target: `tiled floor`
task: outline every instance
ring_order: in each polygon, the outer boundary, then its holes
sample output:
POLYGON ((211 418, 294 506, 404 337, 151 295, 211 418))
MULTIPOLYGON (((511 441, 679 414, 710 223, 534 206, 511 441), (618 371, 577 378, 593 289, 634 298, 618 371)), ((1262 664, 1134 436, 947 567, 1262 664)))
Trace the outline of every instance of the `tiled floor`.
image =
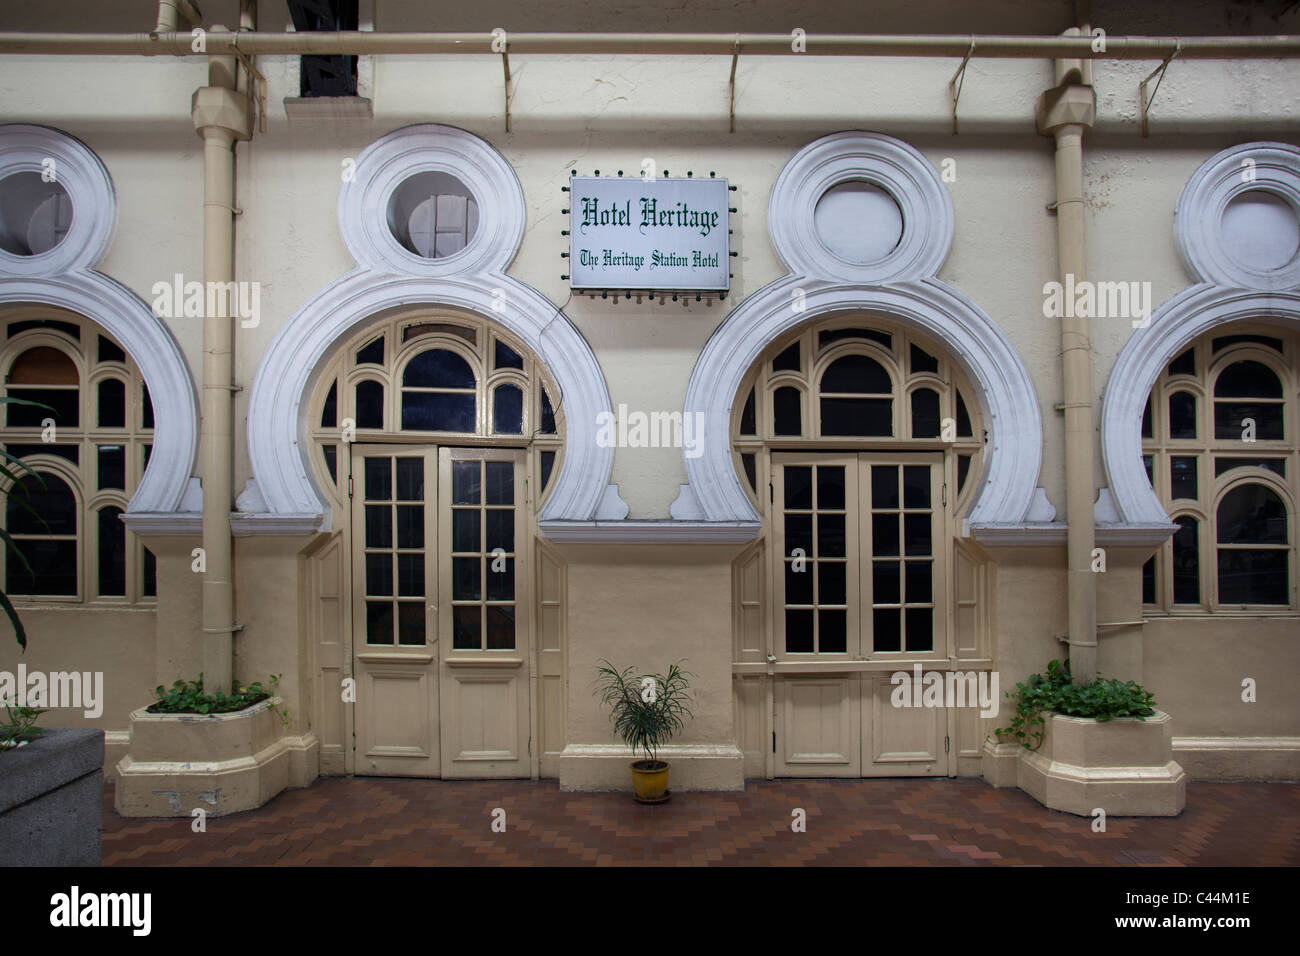
POLYGON ((674 865, 979 865, 1300 865, 1300 785, 1190 783, 1185 812, 1178 818, 1109 818, 1105 833, 1092 832, 1092 819, 1047 810, 1019 790, 995 790, 980 780, 816 780, 750 781, 743 793, 680 793, 664 806, 642 807, 624 793, 561 793, 553 781, 445 781, 383 778, 326 778, 305 789, 284 792, 258 810, 206 821, 206 833, 193 833, 190 820, 127 820, 113 810, 111 784, 104 795, 103 865, 585 865, 653 864, 674 865), (793 809, 806 810, 806 832, 792 832, 793 809), (505 832, 493 832, 495 809, 505 810, 505 832))

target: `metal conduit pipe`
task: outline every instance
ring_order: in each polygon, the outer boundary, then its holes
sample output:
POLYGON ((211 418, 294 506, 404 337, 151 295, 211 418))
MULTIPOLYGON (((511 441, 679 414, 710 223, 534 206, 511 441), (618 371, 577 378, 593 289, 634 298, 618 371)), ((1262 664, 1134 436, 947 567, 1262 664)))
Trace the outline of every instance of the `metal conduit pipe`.
POLYGON ((159 7, 156 27, 151 35, 156 34, 175 33, 183 22, 190 27, 198 26, 202 20, 202 15, 198 8, 189 0, 159 0, 159 7))
MULTIPOLYGON (((1300 35, 1233 37, 1105 37, 1104 52, 1093 49, 1094 41, 1090 36, 1063 37, 944 35, 807 35, 798 53, 790 34, 650 34, 510 33, 508 39, 510 54, 732 55, 739 51, 746 55, 948 57, 1133 60, 1162 60, 1176 53, 1182 59, 1234 59, 1291 58, 1300 55, 1300 35)), ((446 33, 344 31, 207 35, 205 52, 194 52, 190 33, 156 35, 146 34, 0 33, 0 54, 153 55, 193 56, 231 54, 236 48, 248 55, 356 54, 490 54, 492 37, 487 33, 446 33)))

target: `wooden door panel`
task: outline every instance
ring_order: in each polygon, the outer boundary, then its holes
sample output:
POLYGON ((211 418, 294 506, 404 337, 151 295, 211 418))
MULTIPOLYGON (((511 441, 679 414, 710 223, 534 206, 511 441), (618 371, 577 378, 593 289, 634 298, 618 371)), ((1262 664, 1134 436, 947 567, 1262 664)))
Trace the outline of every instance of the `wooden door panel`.
POLYGON ((854 676, 840 678, 786 678, 778 682, 777 774, 781 776, 858 776, 860 768, 860 750, 858 740, 858 679, 854 676))
POLYGON ((894 686, 887 675, 865 674, 863 678, 863 776, 880 776, 944 775, 947 771, 947 757, 944 746, 947 723, 947 710, 943 707, 895 707, 892 702, 894 686))

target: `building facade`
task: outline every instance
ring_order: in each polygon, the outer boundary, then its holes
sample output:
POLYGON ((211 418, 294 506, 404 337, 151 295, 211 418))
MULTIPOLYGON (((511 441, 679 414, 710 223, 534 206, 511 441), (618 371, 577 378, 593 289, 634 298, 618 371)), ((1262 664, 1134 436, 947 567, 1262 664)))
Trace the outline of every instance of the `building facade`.
MULTIPOLYGON (((656 673, 681 660, 692 674, 693 718, 666 751, 677 789, 739 789, 749 777, 989 776, 1014 685, 1064 655, 1148 688, 1171 719, 1173 757, 1191 779, 1294 779, 1300 775, 1300 606, 1296 525, 1300 481, 1300 68, 1290 55, 1197 57, 1146 60, 816 55, 819 35, 891 33, 1101 37, 1258 36, 1300 32, 1286 4, 1097 5, 1081 20, 1069 4, 935 4, 868 18, 852 3, 755 10, 750 23, 707 4, 671 21, 654 9, 484 9, 433 25, 420 3, 336 3, 344 29, 477 31, 483 48, 459 54, 254 55, 150 56, 57 50, 0 61, 0 359, 8 394, 51 407, 6 406, 2 442, 44 479, 31 493, 43 523, 9 502, 4 525, 34 567, 0 555, 0 574, 30 633, 27 652, 0 641, 0 670, 102 674, 102 712, 60 707, 45 723, 105 729, 110 769, 129 756, 131 714, 177 678, 277 680, 288 722, 278 745, 298 785, 322 775, 554 778, 565 790, 627 786, 626 756, 592 687, 601 661, 656 673), (712 207, 728 262, 678 267, 666 284, 582 237, 602 223, 579 180, 620 180, 667 205, 676 181, 726 180, 712 207), (489 13, 512 31, 760 33, 790 36, 789 55, 513 54, 489 13), (947 675, 986 700, 899 701, 897 673, 947 675), (723 289, 690 285, 707 269, 728 272, 723 289)), ((0 14, 5 33, 140 34, 154 23, 153 5, 72 4, 0 14)), ((242 4, 254 32, 292 37, 300 4, 242 4)), ((213 44, 241 12, 229 3, 200 22, 213 44)))

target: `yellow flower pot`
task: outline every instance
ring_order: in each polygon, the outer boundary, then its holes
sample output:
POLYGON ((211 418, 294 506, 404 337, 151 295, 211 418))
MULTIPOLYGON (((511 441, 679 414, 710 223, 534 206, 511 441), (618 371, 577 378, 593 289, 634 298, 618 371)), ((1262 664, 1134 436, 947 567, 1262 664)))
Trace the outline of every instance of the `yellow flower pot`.
POLYGON ((635 798, 638 802, 649 803, 659 803, 670 798, 667 790, 669 771, 669 764, 665 761, 638 760, 630 764, 633 774, 635 798))

